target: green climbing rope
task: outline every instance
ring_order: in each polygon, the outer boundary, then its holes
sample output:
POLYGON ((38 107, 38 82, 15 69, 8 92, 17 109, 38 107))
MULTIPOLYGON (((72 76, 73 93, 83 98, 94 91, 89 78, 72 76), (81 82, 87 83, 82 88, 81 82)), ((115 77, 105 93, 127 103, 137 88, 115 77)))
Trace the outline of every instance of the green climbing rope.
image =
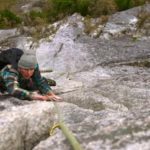
POLYGON ((56 104, 54 101, 54 104, 56 111, 58 115, 58 123, 54 124, 50 130, 50 135, 53 135, 54 131, 56 128, 60 128, 61 129, 63 133, 66 137, 70 143, 74 150, 83 150, 80 145, 79 143, 73 134, 70 130, 65 124, 62 118, 62 116, 58 108, 57 102, 56 104))

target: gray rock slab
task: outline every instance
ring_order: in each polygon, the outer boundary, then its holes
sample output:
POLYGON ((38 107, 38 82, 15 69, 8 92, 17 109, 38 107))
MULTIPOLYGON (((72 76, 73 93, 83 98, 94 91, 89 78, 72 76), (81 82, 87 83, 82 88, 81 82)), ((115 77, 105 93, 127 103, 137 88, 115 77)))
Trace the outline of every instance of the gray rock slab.
POLYGON ((16 107, 12 107, 0 112, 0 135, 1 133, 0 142, 0 150, 5 150, 5 149, 9 150, 13 150, 20 149, 18 150, 27 149, 31 149, 41 140, 49 135, 49 130, 50 126, 52 126, 54 120, 55 114, 53 113, 53 109, 54 107, 52 103, 42 102, 37 102, 35 103, 23 106, 16 107))
MULTIPOLYGON (((82 16, 74 15, 69 17, 65 23, 60 26, 51 42, 46 39, 41 39, 35 47, 32 38, 20 37, 13 39, 11 43, 13 43, 18 47, 31 52, 31 46, 36 51, 37 57, 41 70, 53 70, 42 74, 48 78, 52 78, 56 80, 57 86, 53 88, 54 92, 61 96, 64 102, 58 103, 59 109, 67 126, 69 127, 85 150, 112 150, 110 149, 119 150, 149 150, 150 144, 150 130, 149 126, 150 122, 150 111, 149 107, 150 103, 150 79, 149 75, 150 71, 149 66, 150 51, 149 38, 145 35, 136 39, 130 34, 116 35, 123 31, 131 31, 135 29, 137 21, 137 15, 141 9, 140 7, 122 12, 119 12, 113 15, 105 26, 103 34, 106 31, 114 35, 107 41, 104 37, 96 39, 89 37, 83 33, 84 27, 82 16), (111 31, 112 26, 114 30, 118 30, 114 32, 111 31)), ((0 100, 0 150, 32 149, 37 150, 61 150, 63 149, 68 150, 72 149, 69 143, 60 129, 56 129, 54 136, 49 136, 49 130, 54 123, 58 122, 58 117, 55 111, 53 103, 49 102, 25 101, 21 101, 15 98, 2 96, 0 100)), ((149 5, 145 5, 144 10, 149 11, 149 5)))
POLYGON ((143 6, 141 8, 141 6, 134 8, 133 8, 129 10, 118 12, 111 16, 110 17, 103 30, 102 35, 101 33, 100 38, 110 39, 112 37, 117 36, 115 37, 122 35, 120 34, 124 34, 126 31, 126 33, 130 33, 130 34, 135 32, 137 29, 137 24, 139 20, 138 15, 143 12, 148 13, 150 12, 149 9, 150 11, 150 4, 147 4, 143 6))
POLYGON ((19 31, 18 33, 17 29, 9 29, 5 30, 0 30, 0 42, 6 40, 7 40, 7 38, 15 37, 15 36, 19 35, 19 31))

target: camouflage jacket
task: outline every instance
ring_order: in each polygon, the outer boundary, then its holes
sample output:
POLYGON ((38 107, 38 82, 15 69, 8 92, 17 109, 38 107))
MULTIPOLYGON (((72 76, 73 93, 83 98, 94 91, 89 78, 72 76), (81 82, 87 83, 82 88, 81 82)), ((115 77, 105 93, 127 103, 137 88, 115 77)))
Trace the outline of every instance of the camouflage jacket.
MULTIPOLYGON (((22 83, 23 79, 24 79, 22 75, 10 65, 6 65, 0 72, 0 76, 3 81, 4 85, 5 86, 8 93, 12 95, 21 99, 31 99, 31 94, 32 96, 33 92, 23 88, 22 83)), ((40 76, 42 75, 40 73, 38 63, 35 69, 34 73, 31 78, 31 79, 36 86, 39 91, 43 94, 45 94, 51 91, 52 90, 44 78, 40 76)))

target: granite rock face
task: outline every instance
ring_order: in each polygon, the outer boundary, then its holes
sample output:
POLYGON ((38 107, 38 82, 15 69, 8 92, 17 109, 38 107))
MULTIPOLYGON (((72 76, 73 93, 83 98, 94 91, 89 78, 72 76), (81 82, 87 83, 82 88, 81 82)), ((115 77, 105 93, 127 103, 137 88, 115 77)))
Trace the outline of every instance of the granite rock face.
MULTIPOLYGON (((142 32, 141 36, 134 38, 135 33, 137 33, 136 28, 138 21, 137 15, 141 7, 117 13, 111 16, 102 33, 99 38, 95 39, 88 36, 84 33, 83 17, 76 15, 70 16, 67 21, 62 24, 51 41, 49 43, 46 39, 42 39, 35 48, 39 64, 41 70, 52 70, 52 72, 44 72, 43 76, 57 80, 57 86, 52 89, 63 98, 63 102, 57 104, 64 121, 77 138, 84 150, 106 150, 110 149, 121 150, 149 150, 150 144, 149 135, 150 137, 150 127, 149 129, 150 119, 149 115, 150 95, 150 37, 142 32), (110 24, 120 24, 120 28, 114 27, 119 31, 113 32, 114 28, 111 30, 110 24), (123 29, 130 31, 121 33, 123 29)), ((0 97, 0 150, 10 150, 22 149, 31 150, 68 150, 72 149, 69 143, 60 129, 56 129, 53 136, 49 136, 49 132, 54 123, 58 123, 58 116, 53 102, 29 101, 23 101, 6 95, 0 97)), ((30 42, 21 36, 16 43, 17 47, 30 50, 30 42), (24 39, 21 44, 21 39, 24 39)), ((150 6, 146 5, 144 8, 148 11, 150 6)))
POLYGON ((53 115, 53 105, 51 104, 47 105, 47 103, 40 103, 38 102, 34 103, 23 106, 18 107, 14 106, 11 107, 4 110, 0 113, 0 131, 1 135, 0 142, 0 149, 2 150, 6 149, 10 150, 14 149, 25 149, 23 148, 31 149, 35 146, 34 145, 44 138, 48 136, 50 126, 52 126, 55 115, 54 113, 53 115))

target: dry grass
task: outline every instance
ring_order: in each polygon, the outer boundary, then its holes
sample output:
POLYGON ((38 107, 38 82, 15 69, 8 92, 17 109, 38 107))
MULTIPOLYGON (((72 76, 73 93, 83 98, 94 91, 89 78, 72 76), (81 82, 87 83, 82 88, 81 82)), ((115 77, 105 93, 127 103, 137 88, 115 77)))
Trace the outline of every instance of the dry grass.
POLYGON ((138 32, 144 35, 149 36, 150 36, 150 12, 141 11, 138 16, 139 22, 138 20, 137 27, 137 32, 138 32))
POLYGON ((148 24, 149 22, 149 30, 150 28, 150 13, 148 12, 142 11, 144 12, 140 12, 138 16, 139 21, 138 22, 138 28, 145 28, 145 24, 148 24))
POLYGON ((98 16, 111 14, 117 11, 117 6, 115 2, 113 1, 115 0, 93 0, 90 2, 89 13, 90 15, 94 17, 97 17, 98 16))
POLYGON ((108 16, 107 15, 103 16, 102 16, 98 18, 97 17, 97 22, 96 20, 94 24, 92 20, 94 20, 90 17, 89 16, 85 17, 84 22, 85 28, 84 32, 89 35, 90 33, 96 30, 99 26, 100 25, 101 25, 105 24, 108 20, 108 16))
MULTIPOLYGON (((20 6, 27 4, 27 3, 32 0, 0 0, 0 12, 5 10, 6 9, 7 9, 13 13, 14 13, 14 16, 9 16, 6 14, 4 14, 4 18, 0 13, 0 27, 3 28, 8 28, 17 26, 18 24, 21 25, 30 26, 39 28, 53 22, 63 19, 63 18, 72 14, 76 12, 80 13, 85 16, 89 16, 89 18, 93 17, 104 18, 102 19, 104 23, 107 21, 107 16, 118 11, 119 7, 116 2, 117 1, 121 4, 126 1, 130 1, 128 0, 42 0, 35 3, 36 4, 32 7, 38 7, 41 9, 41 13, 32 11, 26 14, 23 14, 19 12, 20 6), (21 24, 19 21, 19 23, 15 20, 19 15, 21 22, 22 20, 21 24)), ((94 26, 90 23, 90 19, 86 19, 85 22, 86 28, 87 26, 86 31, 88 33, 96 28, 99 24, 99 23, 94 26)), ((131 1, 132 1, 132 6, 136 6, 142 4, 146 1, 150 2, 150 0, 129 0, 131 1)), ((139 16, 140 19, 139 26, 140 28, 146 21, 147 15, 143 15, 141 16, 143 17, 139 16)))
POLYGON ((133 7, 145 4, 147 2, 145 1, 149 2, 148 1, 150 2, 150 0, 136 0, 132 0, 132 5, 133 7))
POLYGON ((4 10, 5 9, 10 9, 14 4, 15 6, 18 0, 0 0, 0 11, 4 10))

